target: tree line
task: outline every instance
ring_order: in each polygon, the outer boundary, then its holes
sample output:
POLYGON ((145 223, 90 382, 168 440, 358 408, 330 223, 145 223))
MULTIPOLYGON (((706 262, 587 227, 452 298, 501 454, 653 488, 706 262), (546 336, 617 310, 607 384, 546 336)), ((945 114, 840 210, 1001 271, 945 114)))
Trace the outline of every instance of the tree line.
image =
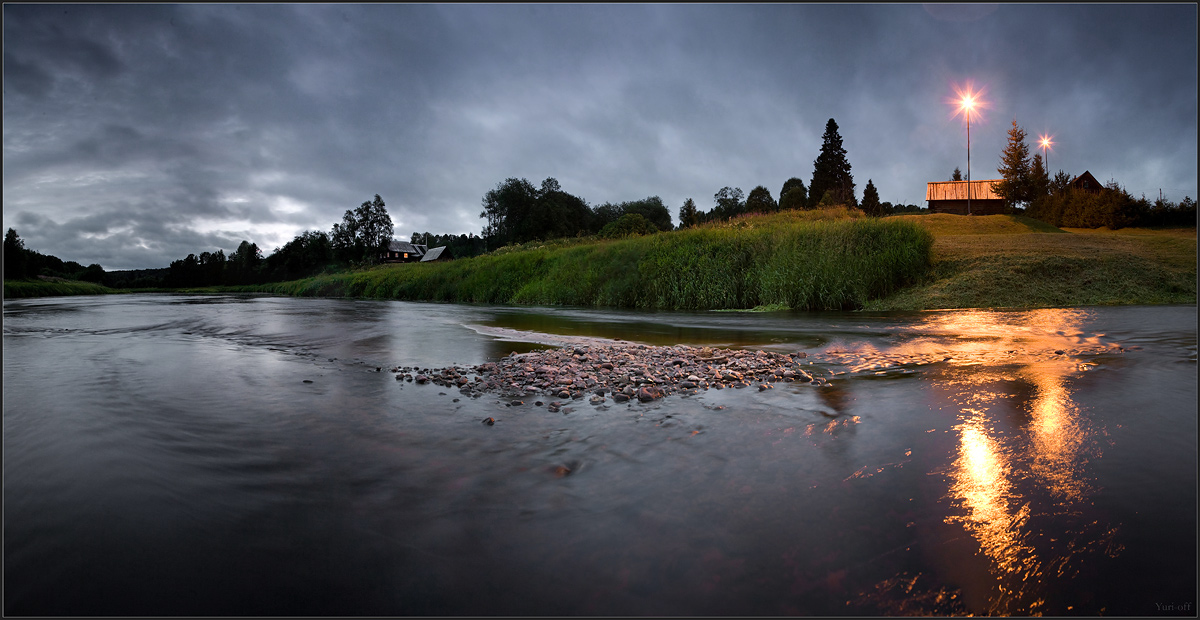
POLYGON ((545 179, 538 188, 524 178, 508 178, 483 196, 480 217, 486 220, 481 233, 486 249, 491 250, 510 244, 518 244, 537 240, 590 235, 610 236, 619 228, 627 228, 634 222, 644 221, 640 228, 649 232, 672 229, 670 212, 658 195, 617 204, 608 202, 591 208, 582 198, 563 191, 558 181, 552 177, 545 179))
MULTIPOLYGON (((1006 209, 1060 227, 1096 228, 1101 227, 1112 228, 1161 226, 1196 227, 1196 202, 1187 196, 1178 203, 1160 198, 1152 202, 1143 195, 1139 198, 1132 196, 1116 180, 1110 180, 1103 188, 1093 189, 1075 188, 1072 183, 1076 178, 1060 169, 1053 177, 1049 176, 1040 153, 1029 156, 1029 148, 1025 141, 1027 135, 1014 119, 1000 158, 999 173, 1002 179, 992 185, 993 191, 1005 200, 1006 209)), ((951 180, 962 180, 957 167, 951 180)))
POLYGON ((861 209, 869 215, 879 216, 901 212, 923 212, 923 207, 882 202, 873 181, 868 179, 861 204, 856 198, 852 169, 835 120, 831 118, 827 123, 820 150, 808 186, 798 177, 790 178, 782 185, 777 202, 767 187, 759 184, 747 194, 740 188, 726 186, 714 193, 712 210, 702 211, 692 198, 687 198, 678 210, 678 224, 673 226, 669 210, 658 196, 616 204, 608 202, 591 208, 583 198, 564 192, 556 179, 547 177, 538 188, 524 178, 508 178, 483 196, 480 217, 486 220, 481 234, 488 251, 508 244, 575 236, 594 235, 607 238, 693 227, 708 222, 726 221, 737 216, 842 205, 861 209))
POLYGON ((22 280, 33 279, 39 276, 53 277, 97 283, 102 283, 105 273, 100 264, 91 264, 85 267, 74 261, 65 261, 53 255, 47 255, 25 247, 24 242, 13 228, 9 228, 6 233, 3 250, 3 277, 7 280, 22 280))
POLYGON ((292 280, 311 276, 323 272, 376 263, 393 237, 393 224, 383 199, 377 193, 373 200, 365 201, 356 209, 346 210, 341 221, 333 224, 329 232, 319 230, 302 232, 265 258, 257 244, 244 240, 232 254, 225 256, 222 250, 193 254, 172 262, 163 278, 162 287, 193 287, 254 284, 292 280))

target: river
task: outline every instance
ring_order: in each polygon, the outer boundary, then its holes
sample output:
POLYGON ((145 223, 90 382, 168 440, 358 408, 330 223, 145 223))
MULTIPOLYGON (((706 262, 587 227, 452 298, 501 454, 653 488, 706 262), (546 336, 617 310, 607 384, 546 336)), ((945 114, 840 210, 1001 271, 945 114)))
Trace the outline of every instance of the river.
POLYGON ((1195 615, 1197 574, 1197 313, 1195 305, 905 313, 659 313, 569 308, 522 308, 227 295, 203 296, 157 294, 5 300, 3 332, 4 611, 6 615, 1195 615), (829 386, 779 382, 771 390, 714 390, 645 403, 572 403, 561 411, 394 379, 390 367, 471 365, 551 345, 563 336, 807 353, 808 368, 829 386))

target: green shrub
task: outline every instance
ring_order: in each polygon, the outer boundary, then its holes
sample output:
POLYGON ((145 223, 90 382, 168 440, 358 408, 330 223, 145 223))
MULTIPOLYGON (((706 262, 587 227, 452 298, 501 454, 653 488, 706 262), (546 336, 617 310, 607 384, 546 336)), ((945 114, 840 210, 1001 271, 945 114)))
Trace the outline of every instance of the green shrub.
POLYGON ((598 232, 598 237, 606 239, 612 239, 652 234, 658 231, 657 227, 642 215, 635 213, 626 213, 616 220, 606 225, 598 232))

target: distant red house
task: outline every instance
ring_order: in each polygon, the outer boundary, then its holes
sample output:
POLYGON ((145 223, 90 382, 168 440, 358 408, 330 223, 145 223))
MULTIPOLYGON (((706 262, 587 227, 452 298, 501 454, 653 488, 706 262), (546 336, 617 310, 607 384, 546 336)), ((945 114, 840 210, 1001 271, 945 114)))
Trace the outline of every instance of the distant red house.
POLYGON ((948 213, 964 215, 987 215, 1004 213, 1004 200, 992 188, 992 184, 1000 182, 1000 178, 992 180, 973 180, 969 182, 964 181, 931 182, 927 184, 927 199, 930 213, 948 213), (968 188, 970 201, 970 211, 968 214, 968 188))

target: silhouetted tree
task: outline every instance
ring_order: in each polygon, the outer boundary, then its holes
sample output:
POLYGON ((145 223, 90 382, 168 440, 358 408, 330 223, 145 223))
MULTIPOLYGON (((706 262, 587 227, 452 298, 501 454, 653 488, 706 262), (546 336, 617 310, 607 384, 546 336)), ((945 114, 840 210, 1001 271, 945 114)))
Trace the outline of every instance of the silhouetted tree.
POLYGON ((592 230, 597 232, 606 225, 617 220, 623 213, 621 205, 606 202, 593 208, 592 219, 592 230))
POLYGON ((377 262, 394 235, 393 223, 380 196, 376 194, 373 201, 366 201, 353 211, 348 210, 344 213, 342 222, 334 224, 330 235, 330 239, 336 260, 344 262, 361 262, 370 263, 377 262))
POLYGON ((995 193, 1005 200, 1005 207, 1012 208, 1030 201, 1030 168, 1029 149, 1025 142, 1026 134, 1018 125, 1014 118, 1011 128, 1008 133, 1008 142, 1001 156, 1001 161, 998 171, 1003 179, 991 185, 995 193))
POLYGON ((684 202, 679 211, 679 229, 694 227, 700 223, 700 218, 698 210, 694 202, 691 198, 687 198, 684 202))
POLYGON ((857 205, 854 193, 854 183, 845 149, 835 120, 831 118, 827 123, 820 152, 814 163, 814 172, 809 187, 809 202, 815 204, 823 200, 825 192, 829 191, 834 204, 857 205))
POLYGON ((760 185, 751 190, 746 199, 746 207, 745 209, 747 213, 771 213, 778 210, 778 205, 772 197, 768 189, 764 186, 760 185))
POLYGON ((781 196, 779 203, 779 208, 784 211, 804 209, 808 207, 807 200, 807 195, 803 186, 791 188, 781 196))
POLYGON ((1050 194, 1051 181, 1043 164, 1042 154, 1038 153, 1033 156, 1028 179, 1027 198, 1028 203, 1050 194))
POLYGON ((957 166, 953 172, 951 176, 950 181, 955 181, 955 182, 964 180, 962 176, 961 170, 957 166))
POLYGON ((864 196, 861 205, 862 210, 868 215, 878 217, 885 215, 880 201, 878 191, 870 178, 864 190, 864 196))
POLYGON ((518 235, 524 228, 524 223, 534 208, 538 195, 538 190, 526 179, 509 178, 485 194, 482 201, 484 210, 479 216, 487 221, 483 229, 483 236, 490 250, 514 242, 519 242, 518 235))
POLYGON ((793 176, 787 180, 784 184, 779 195, 780 198, 779 203, 781 210, 804 208, 807 202, 807 189, 802 180, 793 176), (789 193, 793 189, 799 189, 800 204, 790 207, 784 207, 784 196, 789 193))
POLYGON ((658 196, 651 196, 640 200, 621 203, 621 215, 638 214, 654 225, 657 230, 671 230, 673 226, 669 210, 658 196))
POLYGON ((745 212, 745 204, 743 201, 744 194, 740 188, 732 188, 725 186, 714 195, 714 201, 716 205, 709 215, 712 220, 727 220, 745 212))
POLYGON ((330 266, 334 259, 329 235, 323 231, 304 231, 265 259, 265 267, 272 281, 281 281, 311 276, 330 266))
POLYGON ((4 258, 3 275, 6 280, 24 279, 28 277, 26 253, 24 243, 13 228, 8 228, 4 241, 3 260, 4 258))
POLYGON ((1056 195, 1064 193, 1070 188, 1071 181, 1073 180, 1071 175, 1061 170, 1056 173, 1054 177, 1050 182, 1049 190, 1052 195, 1056 195))

